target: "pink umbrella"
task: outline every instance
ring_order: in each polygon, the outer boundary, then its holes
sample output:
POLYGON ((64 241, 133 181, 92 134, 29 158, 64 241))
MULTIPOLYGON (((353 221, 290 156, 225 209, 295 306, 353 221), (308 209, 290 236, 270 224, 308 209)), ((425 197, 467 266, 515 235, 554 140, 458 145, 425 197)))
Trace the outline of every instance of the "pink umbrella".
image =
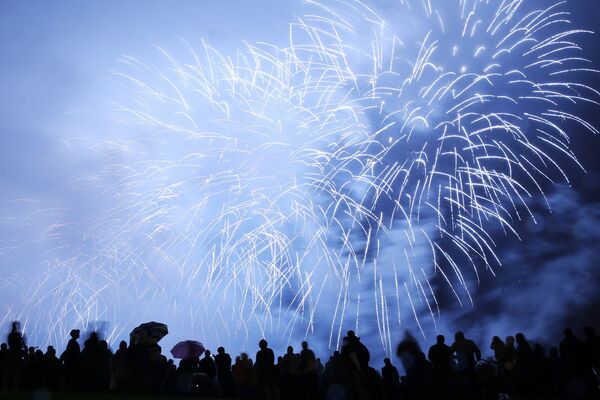
POLYGON ((171 350, 171 354, 176 358, 183 359, 187 359, 196 358, 205 352, 205 348, 201 342, 190 340, 186 340, 176 344, 171 350))

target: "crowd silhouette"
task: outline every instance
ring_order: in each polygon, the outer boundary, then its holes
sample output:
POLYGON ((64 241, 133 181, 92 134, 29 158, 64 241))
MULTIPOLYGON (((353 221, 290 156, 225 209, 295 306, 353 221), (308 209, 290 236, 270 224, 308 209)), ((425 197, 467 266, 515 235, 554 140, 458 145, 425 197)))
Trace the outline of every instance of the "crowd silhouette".
POLYGON ((584 329, 584 340, 579 340, 571 329, 564 329, 564 337, 557 347, 552 347, 547 356, 541 344, 530 342, 522 332, 503 339, 495 335, 489 344, 494 356, 483 360, 479 346, 462 332, 456 332, 452 343, 447 345, 445 336, 439 335, 426 354, 408 331, 398 344, 396 356, 404 372, 402 377, 390 358, 385 358, 379 372, 376 368, 368 350, 354 331, 348 331, 340 350, 334 351, 324 365, 306 343, 302 341, 299 353, 290 345, 282 356, 277 357, 264 338, 259 343, 254 361, 244 352, 233 360, 223 347, 218 347, 216 355, 203 348, 201 356, 187 357, 177 363, 162 355, 158 340, 142 343, 121 342, 113 354, 108 344, 93 331, 80 347, 80 330, 72 330, 65 350, 60 354, 50 345, 45 352, 34 347, 27 347, 18 322, 14 322, 6 342, 0 345, 0 388, 2 392, 35 390, 145 394, 191 395, 211 397, 307 400, 318 399, 455 399, 565 398, 597 398, 600 394, 600 338, 590 326, 584 329))

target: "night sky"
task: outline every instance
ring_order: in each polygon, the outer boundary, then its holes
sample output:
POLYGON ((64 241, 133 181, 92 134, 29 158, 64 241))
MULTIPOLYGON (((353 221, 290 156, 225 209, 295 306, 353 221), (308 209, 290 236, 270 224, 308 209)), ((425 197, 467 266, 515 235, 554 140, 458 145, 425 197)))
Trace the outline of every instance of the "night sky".
MULTIPOLYGON (((59 333, 70 327, 61 326, 60 302, 51 291, 36 290, 31 282, 39 282, 43 271, 55 271, 42 281, 57 286, 70 273, 53 264, 58 258, 67 259, 86 231, 70 227, 93 216, 102 207, 96 203, 97 191, 88 189, 95 183, 83 178, 105 161, 94 156, 93 144, 86 153, 79 150, 98 138, 117 134, 116 122, 105 115, 115 98, 109 78, 122 67, 117 59, 128 54, 152 63, 165 63, 157 47, 167 49, 176 57, 187 57, 182 39, 198 47, 202 38, 225 54, 233 54, 246 42, 285 45, 290 22, 306 11, 301 1, 285 0, 172 1, 160 0, 55 1, 5 0, 0 3, 0 183, 2 189, 0 197, 0 329, 6 333, 13 318, 28 321, 24 326, 32 345, 60 341, 59 333), (37 320, 32 310, 47 305, 57 309, 52 327, 44 320, 37 320), (16 294, 39 301, 33 308, 20 309, 23 301, 16 294)), ((600 137, 572 126, 571 147, 586 172, 567 159, 560 162, 571 183, 555 175, 556 184, 544 187, 551 211, 541 195, 528 200, 537 223, 526 215, 513 225, 522 238, 495 233, 496 252, 503 265, 495 270, 496 276, 483 272, 479 284, 472 282, 471 293, 474 303, 460 307, 439 281, 433 280, 442 312, 436 331, 450 336, 459 328, 488 351, 491 335, 504 336, 522 331, 530 338, 548 346, 560 340, 564 327, 571 326, 580 337, 585 324, 600 330, 600 278, 598 243, 600 239, 600 137)), ((69 316, 66 320, 85 331, 97 327, 110 333, 112 339, 126 338, 130 329, 154 315, 136 313, 134 305, 117 312, 123 326, 115 333, 100 313, 98 325, 69 316)), ((569 0, 564 8, 572 12, 571 20, 579 29, 600 30, 600 8, 597 0, 569 0)), ((600 68, 600 35, 581 36, 582 55, 591 60, 592 68, 600 68)), ((425 322, 427 340, 422 339, 414 322, 409 317, 403 326, 392 331, 398 341, 404 328, 416 334, 423 345, 433 343, 435 331, 425 322)), ((316 332, 308 335, 319 351, 326 349, 330 326, 316 322, 316 332)), ((600 129, 600 106, 578 105, 578 115, 600 129)), ((369 1, 371 8, 393 20, 398 0, 369 1)), ((374 348, 380 343, 373 336, 373 322, 367 319, 360 335, 374 348)), ((163 345, 163 351, 186 334, 173 329, 163 345)), ((246 348, 234 348, 232 352, 255 349, 254 340, 262 335, 252 331, 246 348)), ((600 90, 600 74, 590 74, 586 84, 600 90)), ((208 337, 194 337, 215 348, 219 343, 208 337)), ((81 289, 81 297, 75 296, 68 301, 85 302, 85 289, 81 289)), ((79 282, 94 281, 93 268, 79 282)), ((295 334, 292 340, 299 341, 303 336, 295 334)), ((191 332, 196 328, 183 324, 191 332)), ((382 349, 373 349, 378 356, 382 349)))

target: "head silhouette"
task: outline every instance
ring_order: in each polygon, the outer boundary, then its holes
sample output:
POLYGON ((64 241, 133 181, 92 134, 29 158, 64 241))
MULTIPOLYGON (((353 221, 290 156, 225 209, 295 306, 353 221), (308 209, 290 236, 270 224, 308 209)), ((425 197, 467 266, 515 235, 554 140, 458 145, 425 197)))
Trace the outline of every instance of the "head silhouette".
POLYGON ((288 346, 287 349, 287 354, 293 354, 293 348, 292 346, 288 346))
POLYGON ((220 354, 224 354, 225 352, 225 351, 224 347, 220 346, 222 347, 218 347, 217 351, 219 355, 220 354))
POLYGON ((267 348, 268 343, 265 339, 261 339, 259 343, 259 348, 263 349, 267 348))
POLYGON ((465 338, 464 333, 461 331, 459 331, 455 333, 455 340, 464 340, 465 338))
POLYGON ((391 360, 389 358, 385 358, 384 360, 384 364, 387 366, 390 366, 391 364, 391 360))
POLYGON ((304 350, 308 349, 308 343, 305 341, 303 341, 301 345, 304 350))
POLYGON ((440 344, 444 344, 445 342, 445 337, 442 335, 438 335, 436 339, 437 339, 437 343, 440 344))
POLYGON ((573 333, 571 329, 572 328, 568 328, 564 329, 564 332, 565 336, 570 337, 574 336, 573 335, 573 333))

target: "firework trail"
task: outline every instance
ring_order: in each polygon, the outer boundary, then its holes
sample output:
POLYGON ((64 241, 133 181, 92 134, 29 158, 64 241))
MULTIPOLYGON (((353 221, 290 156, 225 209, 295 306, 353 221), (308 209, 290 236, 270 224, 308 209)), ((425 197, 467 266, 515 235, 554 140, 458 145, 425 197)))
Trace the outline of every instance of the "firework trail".
MULTIPOLYGON (((119 129, 100 139, 72 140, 71 146, 97 154, 97 172, 72 182, 72 186, 97 198, 88 216, 72 223, 65 210, 49 210, 55 220, 44 231, 44 240, 55 239, 62 244, 49 252, 44 273, 27 287, 19 311, 5 307, 4 322, 18 317, 37 322, 28 331, 43 336, 48 328, 61 339, 71 326, 95 320, 109 320, 114 338, 122 334, 128 323, 122 310, 135 304, 134 323, 160 312, 181 330, 224 343, 280 335, 282 342, 326 330, 328 345, 338 347, 343 328, 375 329, 383 350, 390 355, 398 326, 407 321, 440 320, 437 291, 448 290, 460 304, 473 302, 468 288, 502 264, 495 253, 495 234, 519 235, 514 224, 529 213, 528 198, 541 195, 557 179, 569 180, 562 166, 565 159, 579 165, 570 147, 570 130, 598 131, 577 114, 577 106, 597 103, 600 93, 584 83, 595 71, 576 42, 588 32, 571 25, 566 1, 535 8, 521 0, 400 1, 396 18, 384 19, 367 4, 349 0, 307 3, 307 13, 290 25, 288 45, 248 44, 234 56, 226 56, 203 41, 199 46, 184 43, 188 56, 182 59, 159 47, 163 61, 157 66, 127 55, 109 80, 115 92, 111 115, 119 129), (81 235, 76 244, 64 231, 76 224, 81 235), (358 325, 363 318, 377 323, 358 325), (55 322, 49 315, 65 316, 55 322)), ((3 284, 9 287, 20 279, 16 275, 3 284)))

